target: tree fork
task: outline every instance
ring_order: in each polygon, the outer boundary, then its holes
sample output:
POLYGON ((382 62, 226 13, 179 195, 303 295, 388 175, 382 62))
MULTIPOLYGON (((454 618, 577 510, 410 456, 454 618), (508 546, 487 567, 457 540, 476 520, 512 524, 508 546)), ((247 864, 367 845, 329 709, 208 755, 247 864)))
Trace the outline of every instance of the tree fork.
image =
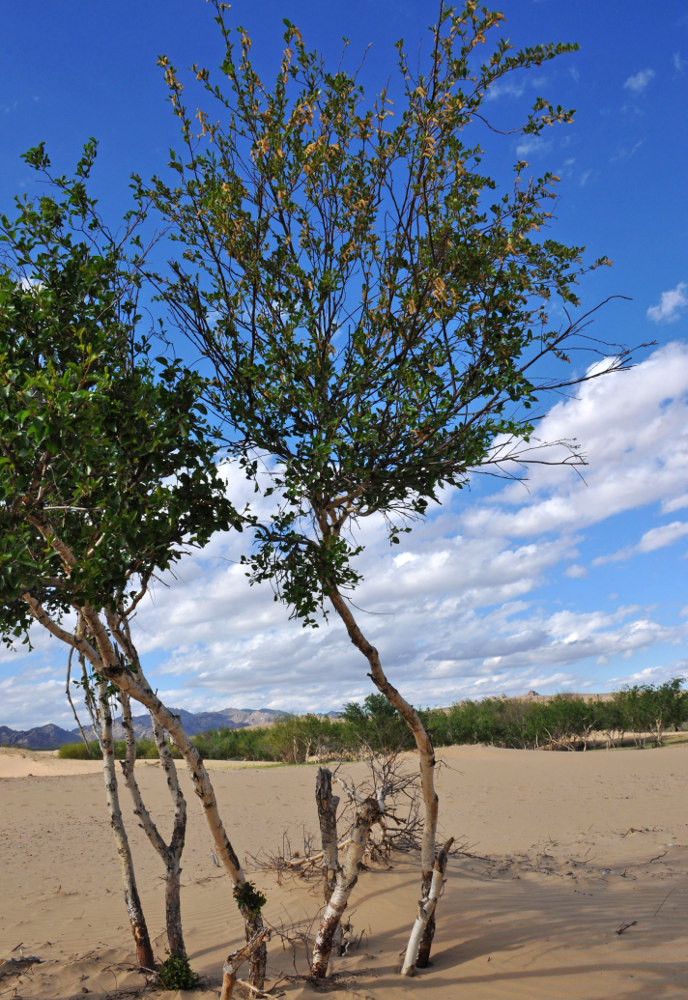
POLYGON ((133 799, 135 812, 146 835, 165 865, 165 917, 169 951, 171 955, 186 954, 181 915, 181 858, 184 848, 186 828, 186 802, 180 788, 174 763, 159 723, 151 716, 156 744, 162 767, 166 775, 168 788, 174 804, 173 832, 169 844, 164 841, 144 803, 135 775, 136 743, 131 714, 130 697, 121 692, 119 698, 122 709, 122 724, 125 732, 126 746, 126 758, 121 764, 124 777, 133 799))

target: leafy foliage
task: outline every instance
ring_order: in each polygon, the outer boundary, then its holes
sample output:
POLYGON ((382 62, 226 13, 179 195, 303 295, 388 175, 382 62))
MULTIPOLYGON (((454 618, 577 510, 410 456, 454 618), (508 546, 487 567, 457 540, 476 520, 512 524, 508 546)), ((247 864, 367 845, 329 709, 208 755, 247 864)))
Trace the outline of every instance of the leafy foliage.
MULTIPOLYGON (((0 632, 7 643, 26 633, 32 618, 27 595, 55 621, 87 604, 129 614, 145 591, 153 571, 169 568, 189 545, 203 545, 213 531, 235 520, 216 469, 201 397, 203 381, 177 363, 150 357, 148 342, 139 335, 135 284, 123 265, 123 250, 103 231, 85 186, 95 155, 95 143, 88 143, 72 180, 60 177, 37 203, 17 198, 17 218, 0 217, 0 632)), ((41 146, 24 155, 30 166, 47 173, 51 165, 41 146)))
POLYGON ((200 977, 192 971, 187 955, 182 953, 176 953, 169 956, 157 971, 158 982, 166 990, 189 990, 194 989, 199 985, 200 977))
MULTIPOLYGON (((317 609, 333 591, 356 585, 358 544, 346 529, 373 513, 386 517, 391 542, 436 499, 442 485, 465 486, 472 469, 525 457, 515 442, 529 439, 535 427, 532 406, 548 392, 586 378, 578 372, 552 377, 553 362, 566 363, 570 350, 591 345, 582 332, 585 322, 554 326, 548 316, 552 300, 566 309, 577 306, 576 282, 587 269, 580 250, 542 236, 557 178, 550 173, 533 178, 525 161, 516 162, 513 188, 502 192, 484 169, 476 129, 488 125, 484 103, 491 87, 511 72, 532 68, 576 48, 567 44, 536 46, 516 52, 502 39, 481 62, 477 52, 504 16, 470 2, 460 11, 442 5, 426 70, 416 75, 402 43, 398 45, 400 99, 394 112, 386 88, 370 102, 354 73, 328 70, 294 25, 285 21, 283 56, 273 84, 263 82, 250 59, 251 39, 227 26, 227 4, 213 3, 226 48, 218 84, 205 67, 193 67, 210 106, 193 114, 184 103, 182 83, 166 56, 160 60, 185 144, 184 154, 171 151, 171 176, 140 187, 142 197, 152 197, 180 248, 168 274, 155 278, 179 326, 216 370, 211 403, 227 422, 227 446, 267 495, 274 493, 278 508, 269 522, 257 525, 250 567, 253 580, 271 580, 294 614, 315 625, 317 609), (268 459, 269 485, 258 477, 268 459)), ((530 114, 510 131, 537 137, 548 126, 571 121, 572 112, 538 98, 530 114)), ((605 368, 623 367, 623 353, 605 368)))
POLYGON ((255 885, 249 881, 245 881, 236 885, 233 891, 233 895, 240 909, 247 917, 252 918, 259 916, 262 909, 266 902, 266 898, 264 894, 256 889, 255 885))
MULTIPOLYGON (((99 741, 89 741, 87 747, 83 742, 65 743, 58 749, 58 757, 62 759, 102 759, 102 750, 99 741)), ((158 759, 158 751, 153 739, 145 738, 136 739, 136 759, 158 759)), ((113 745, 113 753, 115 758, 119 760, 126 760, 126 740, 114 740, 113 745)))

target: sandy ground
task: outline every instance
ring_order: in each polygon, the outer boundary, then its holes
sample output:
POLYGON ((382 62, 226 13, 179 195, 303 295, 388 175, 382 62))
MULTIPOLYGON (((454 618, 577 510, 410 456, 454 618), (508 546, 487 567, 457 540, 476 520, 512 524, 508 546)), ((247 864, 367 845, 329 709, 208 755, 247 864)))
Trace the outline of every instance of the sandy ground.
MULTIPOLYGON (((438 783, 442 837, 454 835, 465 850, 450 860, 446 890, 440 906, 433 967, 408 980, 395 973, 414 913, 418 881, 413 858, 402 857, 391 867, 362 873, 352 901, 351 916, 360 943, 349 955, 335 961, 327 990, 347 1000, 414 998, 426 1000, 552 1000, 635 1000, 688 997, 688 802, 685 794, 688 745, 658 750, 573 753, 522 752, 473 747, 442 749, 438 783)), ((0 960, 36 955, 42 961, 21 969, 15 961, 0 965, 0 998, 47 1000, 81 997, 102 1000, 141 995, 143 982, 133 967, 132 943, 120 890, 118 864, 105 811, 100 764, 62 761, 49 754, 0 750, 0 960)), ((302 848, 304 831, 318 830, 313 794, 315 766, 258 768, 218 765, 212 774, 230 836, 241 858, 262 848, 276 853, 286 833, 295 847, 302 848)), ((242 929, 227 879, 214 864, 200 809, 185 774, 184 785, 190 808, 182 900, 187 946, 193 967, 205 977, 205 989, 177 995, 205 999, 219 994, 222 960, 241 943, 242 929)), ((269 895, 266 916, 273 925, 291 928, 292 945, 274 935, 270 944, 270 986, 288 1000, 312 1000, 319 994, 300 976, 306 969, 301 939, 311 928, 319 906, 319 887, 297 879, 280 884, 249 861, 250 877, 269 895)), ((135 822, 123 790, 142 899, 158 956, 165 958, 162 867, 135 822)), ((159 767, 142 761, 137 767, 140 783, 164 830, 169 825, 166 792, 159 767)))

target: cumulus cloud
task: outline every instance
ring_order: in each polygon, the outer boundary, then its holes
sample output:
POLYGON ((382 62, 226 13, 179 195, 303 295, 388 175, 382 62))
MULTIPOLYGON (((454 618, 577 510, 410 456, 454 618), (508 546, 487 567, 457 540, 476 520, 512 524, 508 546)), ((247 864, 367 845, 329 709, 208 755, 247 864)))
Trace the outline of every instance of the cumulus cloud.
POLYGON ((538 435, 545 441, 580 439, 588 465, 583 482, 577 472, 540 464, 532 467, 526 489, 520 484, 512 484, 493 497, 489 503, 471 506, 461 519, 462 531, 477 536, 533 537, 547 533, 579 530, 621 512, 669 500, 684 493, 688 456, 688 344, 674 342, 658 350, 631 370, 582 384, 575 398, 556 404, 538 426, 538 435))
POLYGON ((681 282, 673 289, 662 293, 659 304, 648 308, 647 313, 648 318, 654 322, 658 323, 662 322, 671 323, 678 320, 683 310, 688 304, 688 284, 681 282))
POLYGON ((593 565, 599 565, 610 562, 625 561, 637 554, 650 552, 671 545, 688 534, 688 523, 676 521, 649 530, 643 534, 639 542, 633 546, 628 546, 608 555, 598 557, 593 560, 593 565))
MULTIPOLYGON (((688 532, 687 522, 665 516, 685 506, 688 463, 688 344, 673 343, 653 352, 629 371, 581 384, 575 395, 554 405, 537 426, 543 442, 579 438, 588 459, 584 482, 572 469, 533 465, 527 487, 478 479, 472 492, 444 490, 442 503, 398 545, 390 548, 382 518, 365 518, 355 538, 366 546, 359 565, 365 579, 352 597, 362 629, 379 650, 391 680, 420 705, 446 704, 461 698, 540 690, 606 690, 623 678, 669 662, 659 651, 671 644, 688 642, 687 616, 658 616, 643 573, 624 572, 624 587, 606 581, 604 595, 593 588, 603 573, 589 570, 596 558, 629 548, 628 558, 671 559, 671 546, 688 532), (619 537, 615 516, 640 518, 619 537), (607 594, 615 586, 625 593, 617 600, 607 594)), ((247 535, 219 532, 206 549, 186 559, 153 588, 151 599, 139 606, 133 628, 146 673, 168 703, 193 710, 227 707, 266 707, 296 711, 336 709, 371 692, 366 663, 336 617, 312 631, 291 620, 267 584, 250 588, 239 560, 247 535)), ((8 676, 1 689, 3 722, 17 728, 48 721, 72 727, 64 697, 65 647, 37 632, 41 647, 37 660, 0 652, 0 665, 8 676)), ((233 499, 252 496, 236 468, 223 470, 233 499)))
POLYGON ((646 68, 627 78, 624 84, 624 88, 635 94, 640 94, 646 89, 655 76, 655 72, 650 68, 646 68))

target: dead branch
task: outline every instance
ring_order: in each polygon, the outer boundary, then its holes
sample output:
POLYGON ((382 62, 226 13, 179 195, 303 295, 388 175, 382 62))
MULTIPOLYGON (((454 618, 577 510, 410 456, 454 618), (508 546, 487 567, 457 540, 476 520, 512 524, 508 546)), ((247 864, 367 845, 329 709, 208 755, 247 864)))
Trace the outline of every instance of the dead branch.
MULTIPOLYGON (((246 945, 230 954, 223 966, 223 980, 220 1000, 231 1000, 235 984, 238 982, 236 974, 241 965, 249 959, 259 949, 263 942, 269 938, 270 932, 268 928, 262 927, 251 939, 246 945)), ((240 980, 243 987, 250 991, 249 995, 258 998, 267 997, 268 994, 240 980)))

